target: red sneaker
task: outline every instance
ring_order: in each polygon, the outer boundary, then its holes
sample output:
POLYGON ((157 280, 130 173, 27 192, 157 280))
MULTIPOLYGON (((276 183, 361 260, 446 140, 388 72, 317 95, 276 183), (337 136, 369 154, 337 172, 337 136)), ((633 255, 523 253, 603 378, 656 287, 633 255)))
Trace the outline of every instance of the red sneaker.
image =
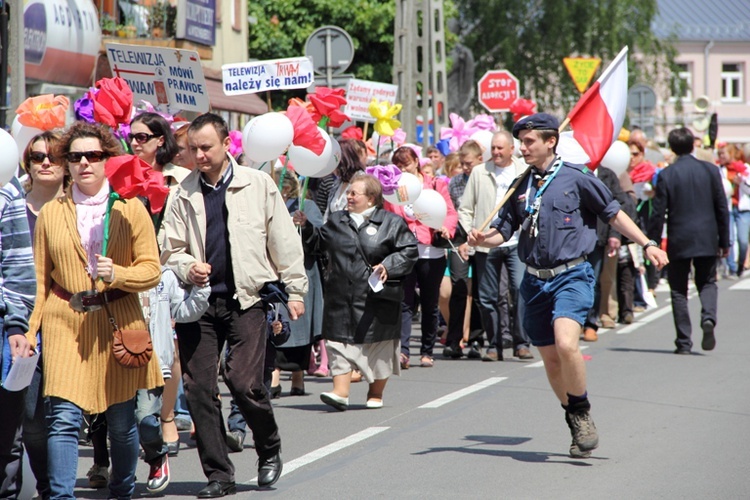
POLYGON ((163 457, 156 459, 150 463, 150 470, 146 486, 147 491, 150 493, 158 493, 164 490, 168 486, 170 479, 168 456, 164 455, 163 457))

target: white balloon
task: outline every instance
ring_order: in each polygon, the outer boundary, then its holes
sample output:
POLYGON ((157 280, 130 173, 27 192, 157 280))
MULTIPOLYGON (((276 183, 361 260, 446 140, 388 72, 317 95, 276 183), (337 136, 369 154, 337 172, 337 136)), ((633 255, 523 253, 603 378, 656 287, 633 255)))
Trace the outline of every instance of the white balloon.
POLYGON ((573 132, 569 131, 560 134, 559 143, 556 150, 557 154, 565 161, 572 164, 576 164, 585 165, 591 160, 580 144, 573 136, 573 132))
POLYGON ((339 142, 336 140, 331 138, 331 143, 332 149, 330 157, 328 162, 325 168, 317 173, 314 177, 322 178, 334 172, 338 166, 340 162, 341 158, 341 148, 339 142))
POLYGON ((445 200, 439 192, 431 189, 424 190, 413 204, 413 208, 414 216, 423 224, 434 229, 441 229, 447 214, 447 206, 445 200))
POLYGON ((22 125, 19 121, 17 114, 11 126, 11 134, 17 146, 18 158, 22 158, 24 150, 25 150, 32 138, 44 132, 43 130, 33 127, 22 125))
POLYGON ((12 179, 16 175, 19 163, 20 155, 14 138, 4 130, 0 128, 0 185, 3 185, 12 179))
POLYGON ((384 195, 384 198, 391 203, 399 205, 406 205, 414 202, 418 199, 422 192, 422 185, 418 178, 412 174, 403 171, 398 181, 398 189, 393 193, 389 195, 384 195))
POLYGON ((612 170, 618 176, 627 170, 631 158, 630 149, 626 143, 618 140, 613 143, 603 158, 600 164, 612 170))
POLYGON ((493 132, 486 130, 479 130, 470 136, 470 138, 480 144, 484 148, 482 156, 483 161, 485 162, 489 161, 492 157, 491 147, 493 132))
POLYGON ((242 135, 243 150, 248 158, 254 162, 259 163, 272 160, 285 152, 292 142, 294 135, 294 128, 292 123, 284 114, 276 112, 270 112, 253 118, 245 125, 242 135))
POLYGON ((312 151, 304 147, 293 144, 289 147, 288 154, 291 163, 298 175, 309 177, 321 177, 320 173, 326 170, 333 151, 332 140, 329 135, 325 130, 320 129, 321 134, 326 142, 323 152, 318 156, 312 151))

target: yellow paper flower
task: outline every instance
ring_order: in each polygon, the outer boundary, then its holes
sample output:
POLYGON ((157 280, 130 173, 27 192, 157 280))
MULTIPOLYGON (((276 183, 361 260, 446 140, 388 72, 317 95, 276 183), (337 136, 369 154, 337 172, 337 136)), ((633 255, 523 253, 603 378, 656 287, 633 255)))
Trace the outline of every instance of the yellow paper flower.
POLYGON ((628 141, 630 137, 630 131, 622 127, 618 136, 618 140, 625 142, 629 142, 628 141))
POLYGON ((390 105, 388 101, 379 102, 374 98, 369 105, 369 112, 376 120, 374 126, 374 130, 381 136, 393 136, 396 129, 400 128, 401 122, 393 117, 397 115, 402 110, 402 105, 398 104, 390 105))

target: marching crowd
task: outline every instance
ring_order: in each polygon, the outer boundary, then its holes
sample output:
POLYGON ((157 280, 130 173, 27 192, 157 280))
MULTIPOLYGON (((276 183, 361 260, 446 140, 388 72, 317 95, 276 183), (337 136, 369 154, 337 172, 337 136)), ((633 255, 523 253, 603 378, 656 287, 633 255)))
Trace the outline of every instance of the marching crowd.
POLYGON ((635 313, 649 306, 663 272, 668 272, 677 329, 677 353, 691 352, 686 290, 691 261, 705 310, 701 320, 704 350, 714 349, 716 277, 737 278, 750 264, 750 174, 741 148, 718 143, 716 158, 684 128, 671 132, 667 155, 637 129, 626 139, 632 160, 622 173, 599 166, 593 173, 558 156, 558 121, 540 112, 492 135, 490 150, 470 139, 446 156, 437 148, 396 147, 388 161, 440 195, 448 208, 441 228, 429 227, 410 206, 385 200, 376 159, 363 141, 341 139, 341 159, 335 172, 304 187, 292 169, 261 171, 245 165, 243 154, 230 155, 231 135, 222 117, 208 113, 191 122, 169 122, 158 113, 144 112, 133 117, 126 141, 120 141, 107 126, 79 121, 58 132, 46 132, 31 139, 23 154, 24 184, 15 178, 0 189, 0 223, 5 377, 13 359, 42 352, 31 385, 23 392, 0 391, 2 497, 15 497, 20 490, 23 448, 28 455, 40 498, 74 498, 80 438, 94 445, 94 461, 88 475, 91 487, 108 487, 110 498, 131 498, 139 455, 150 465, 145 487, 150 494, 166 490, 170 479, 169 457, 179 453, 179 430, 191 430, 208 483, 198 498, 221 497, 235 492, 235 471, 228 452, 242 450, 249 426, 258 458, 258 485, 269 488, 282 475, 281 440, 271 401, 283 394, 280 373, 291 372, 290 397, 305 394, 304 374, 332 377, 332 389, 319 397, 338 412, 349 408, 350 383, 368 383, 366 408, 381 409, 388 378, 416 365, 427 368, 464 357, 495 363, 510 355, 524 361, 542 357, 551 386, 563 407, 572 438, 571 457, 587 457, 598 444, 578 341, 597 341, 597 330, 633 321, 635 313), (106 164, 129 152, 161 174, 168 192, 163 207, 112 197, 106 164), (689 166, 704 176, 691 203, 712 210, 705 247, 687 254, 693 242, 680 240, 683 185, 671 163, 689 166), (220 376, 230 391, 232 410, 227 421, 222 414, 220 376), (421 325, 417 352, 411 350, 412 326, 421 325), (511 197, 498 213, 498 206, 513 185, 511 197))

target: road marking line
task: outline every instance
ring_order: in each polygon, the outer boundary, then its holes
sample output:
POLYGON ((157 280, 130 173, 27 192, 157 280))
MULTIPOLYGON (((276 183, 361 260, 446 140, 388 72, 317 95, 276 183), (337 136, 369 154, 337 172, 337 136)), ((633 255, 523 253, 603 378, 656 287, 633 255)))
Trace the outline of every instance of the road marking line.
POLYGON ((733 291, 738 290, 750 290, 750 280, 745 279, 729 287, 729 290, 733 291))
POLYGON ((421 409, 430 409, 437 408, 454 401, 460 398, 478 391, 507 379, 507 377, 493 377, 486 380, 460 390, 459 390, 418 407, 421 409))
POLYGON ((654 312, 646 316, 642 319, 640 319, 631 324, 624 327, 616 331, 618 335, 631 333, 641 327, 644 326, 652 321, 672 312, 671 307, 666 307, 666 306, 661 309, 654 312))
MULTIPOLYGON (((527 368, 535 368, 541 367, 545 366, 543 360, 524 365, 527 368)), ((581 351, 588 349, 590 347, 587 345, 583 345, 579 347, 581 351)))
MULTIPOLYGON (((367 439, 385 431, 391 427, 370 427, 340 440, 308 453, 283 465, 282 477, 300 468, 367 439)), ((257 476, 244 484, 257 483, 257 476)))

